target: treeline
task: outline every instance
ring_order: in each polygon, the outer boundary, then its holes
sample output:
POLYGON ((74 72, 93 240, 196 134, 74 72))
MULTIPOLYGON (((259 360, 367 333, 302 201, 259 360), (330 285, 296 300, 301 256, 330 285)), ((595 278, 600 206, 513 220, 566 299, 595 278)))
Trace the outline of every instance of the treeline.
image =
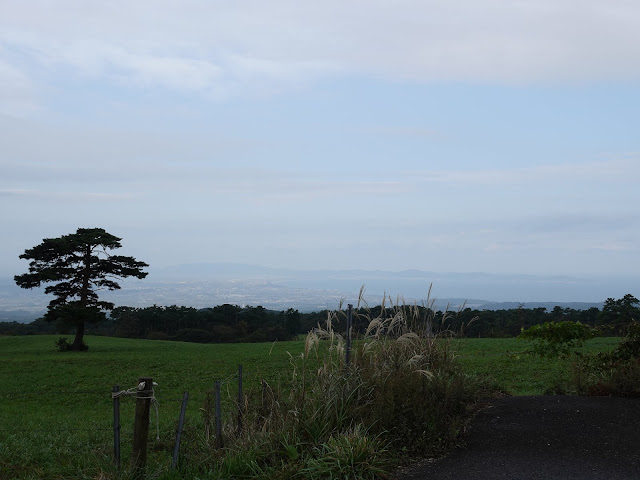
MULTIPOLYGON (((200 309, 181 306, 155 306, 143 308, 116 307, 107 319, 96 324, 87 324, 87 333, 102 335, 134 338, 172 340, 205 343, 258 342, 292 339, 299 334, 303 334, 326 321, 330 311, 326 310, 312 313, 301 313, 292 308, 285 311, 268 310, 260 306, 242 307, 235 305, 226 304, 210 308, 200 309)), ((601 327, 603 334, 617 335, 623 332, 624 326, 640 319, 639 300, 627 293, 622 299, 607 298, 601 310, 594 307, 584 310, 579 310, 557 306, 550 311, 543 307, 534 309, 518 308, 503 310, 480 310, 468 308, 457 312, 434 312, 423 306, 406 307, 407 313, 417 328, 431 329, 434 333, 450 332, 463 337, 515 337, 524 329, 547 322, 572 321, 588 325, 601 327)), ((14 322, 0 322, 0 335, 15 335, 69 333, 62 324, 49 323, 43 317, 29 324, 14 322)), ((354 333, 359 336, 365 333, 370 318, 394 315, 391 310, 382 311, 381 305, 367 309, 354 309, 354 333)), ((332 326, 337 332, 346 331, 346 313, 342 312, 332 326)))
POLYGON ((44 318, 40 318, 30 323, 25 323, 14 321, 8 321, 0 322, 0 335, 10 336, 15 335, 53 334, 58 333, 56 326, 44 320, 44 318))
MULTIPOLYGON (((522 330, 534 325, 552 321, 575 321, 594 326, 608 322, 599 309, 594 307, 587 310, 578 310, 556 306, 550 313, 543 307, 531 309, 519 308, 500 310, 480 310, 468 308, 458 311, 434 311, 422 306, 405 307, 405 312, 413 331, 430 331, 435 334, 446 334, 470 338, 476 337, 489 338, 518 336, 522 330)), ((353 328, 356 335, 364 335, 368 326, 370 318, 389 318, 395 314, 390 310, 383 312, 380 306, 365 309, 353 309, 353 328)), ((328 311, 308 315, 302 314, 302 323, 306 329, 312 328, 320 321, 326 320, 328 311)), ((340 314, 333 322, 333 328, 340 333, 346 331, 346 314, 340 314)), ((640 319, 640 314, 635 317, 640 319)))
POLYGON ((111 312, 110 318, 113 323, 114 335, 122 337, 173 340, 206 343, 257 342, 293 339, 300 332, 300 314, 297 310, 275 311, 266 309, 261 306, 253 307, 242 307, 235 305, 225 304, 216 307, 201 309, 174 306, 166 307, 155 306, 144 308, 118 307, 111 312))
MULTIPOLYGON (((628 293, 621 299, 608 298, 601 309, 594 307, 585 310, 581 310, 556 306, 550 312, 544 307, 530 309, 521 307, 501 310, 481 310, 468 308, 457 311, 434 311, 422 306, 405 307, 405 314, 413 324, 413 330, 430 330, 434 333, 449 333, 457 336, 471 338, 476 337, 489 338, 518 336, 522 330, 538 324, 550 322, 572 321, 599 328, 603 335, 620 335, 631 322, 640 321, 640 301, 628 293)), ((368 319, 393 315, 393 311, 389 309, 383 312, 381 305, 367 309, 354 309, 354 331, 360 335, 364 334, 368 325, 368 319)), ((327 318, 327 311, 302 316, 302 325, 305 332, 327 318)), ((338 319, 334 323, 334 329, 340 332, 346 331, 346 315, 338 315, 338 319)))
MULTIPOLYGON (((297 310, 275 311, 266 309, 261 306, 247 307, 226 304, 210 308, 200 309, 181 306, 153 306, 144 308, 118 307, 112 310, 107 318, 94 324, 87 323, 86 334, 160 340, 171 340, 204 343, 257 342, 293 339, 300 331, 300 314, 297 310)), ((23 324, 16 322, 0 322, 0 335, 23 335, 36 334, 71 333, 72 328, 63 322, 47 322, 43 317, 29 324, 23 324)))

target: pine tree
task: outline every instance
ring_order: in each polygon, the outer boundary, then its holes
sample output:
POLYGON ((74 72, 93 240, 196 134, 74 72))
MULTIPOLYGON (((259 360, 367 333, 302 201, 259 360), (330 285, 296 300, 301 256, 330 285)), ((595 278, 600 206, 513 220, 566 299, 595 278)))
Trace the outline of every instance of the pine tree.
POLYGON ((115 281, 127 277, 144 278, 148 274, 141 269, 149 265, 132 257, 112 255, 108 251, 121 247, 121 239, 99 228, 87 229, 79 228, 76 233, 54 238, 44 239, 41 244, 25 251, 19 258, 31 260, 28 273, 14 276, 16 285, 28 289, 39 287, 44 283, 54 282, 45 288, 45 293, 56 295, 49 305, 45 318, 49 321, 60 321, 77 329, 71 350, 86 350, 83 340, 86 322, 93 323, 105 318, 105 311, 115 307, 112 303, 99 300, 96 291, 101 289, 116 290, 121 286, 115 281))

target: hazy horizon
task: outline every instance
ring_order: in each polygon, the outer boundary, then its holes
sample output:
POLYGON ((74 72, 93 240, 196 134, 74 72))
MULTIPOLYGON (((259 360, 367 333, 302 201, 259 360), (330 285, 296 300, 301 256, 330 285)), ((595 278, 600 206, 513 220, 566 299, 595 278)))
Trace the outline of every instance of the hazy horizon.
MULTIPOLYGON (((123 289, 113 292, 101 292, 101 298, 113 302, 118 306, 145 307, 156 305, 175 305, 199 308, 211 307, 225 303, 258 306, 278 310, 296 308, 305 312, 339 308, 340 302, 357 304, 360 287, 365 286, 364 298, 369 305, 378 305, 385 294, 394 301, 422 304, 429 299, 436 302, 437 309, 449 308, 455 311, 462 305, 479 309, 514 308, 522 303, 527 308, 542 306, 551 309, 556 305, 574 308, 598 307, 609 297, 620 298, 629 292, 637 297, 640 293, 632 286, 640 284, 640 276, 608 278, 520 275, 515 276, 478 273, 443 273, 414 270, 401 272, 354 270, 306 270, 274 269, 253 265, 199 263, 152 269, 145 280, 128 279, 120 283, 123 289)), ((11 277, 0 276, 0 312, 18 311, 43 312, 52 297, 44 294, 43 289, 23 290, 16 286, 11 277)))

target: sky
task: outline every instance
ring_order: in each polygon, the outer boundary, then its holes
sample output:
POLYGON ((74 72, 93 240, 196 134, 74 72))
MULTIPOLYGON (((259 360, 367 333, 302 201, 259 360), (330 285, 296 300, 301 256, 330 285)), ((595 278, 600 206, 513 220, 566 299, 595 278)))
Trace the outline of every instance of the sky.
POLYGON ((640 191, 637 187, 640 170, 640 1, 542 0, 247 1, 165 1, 3 0, 0 4, 0 209, 3 233, 0 245, 0 271, 9 276, 25 272, 28 264, 17 256, 43 239, 75 232, 77 228, 101 227, 123 239, 121 254, 134 256, 155 268, 194 262, 231 262, 300 269, 363 269, 524 274, 619 276, 636 274, 640 261, 640 191))

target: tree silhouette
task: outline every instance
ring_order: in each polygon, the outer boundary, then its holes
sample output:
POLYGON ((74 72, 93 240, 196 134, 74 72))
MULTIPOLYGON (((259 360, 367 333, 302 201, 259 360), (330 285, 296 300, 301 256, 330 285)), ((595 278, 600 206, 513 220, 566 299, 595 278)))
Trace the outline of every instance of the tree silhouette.
POLYGON ((109 255, 109 250, 121 248, 120 239, 99 228, 87 229, 79 228, 76 233, 54 238, 44 239, 41 244, 25 251, 19 258, 30 260, 29 272, 22 275, 17 275, 13 278, 18 286, 28 289, 39 287, 44 283, 54 282, 45 289, 45 293, 56 295, 49 305, 45 318, 49 321, 59 321, 67 325, 76 327, 75 338, 70 350, 82 350, 87 348, 83 341, 86 322, 94 323, 105 318, 105 310, 113 309, 114 305, 109 302, 99 301, 96 291, 104 289, 115 290, 120 288, 116 280, 131 276, 142 279, 148 274, 141 269, 149 265, 132 257, 125 256, 109 255))

